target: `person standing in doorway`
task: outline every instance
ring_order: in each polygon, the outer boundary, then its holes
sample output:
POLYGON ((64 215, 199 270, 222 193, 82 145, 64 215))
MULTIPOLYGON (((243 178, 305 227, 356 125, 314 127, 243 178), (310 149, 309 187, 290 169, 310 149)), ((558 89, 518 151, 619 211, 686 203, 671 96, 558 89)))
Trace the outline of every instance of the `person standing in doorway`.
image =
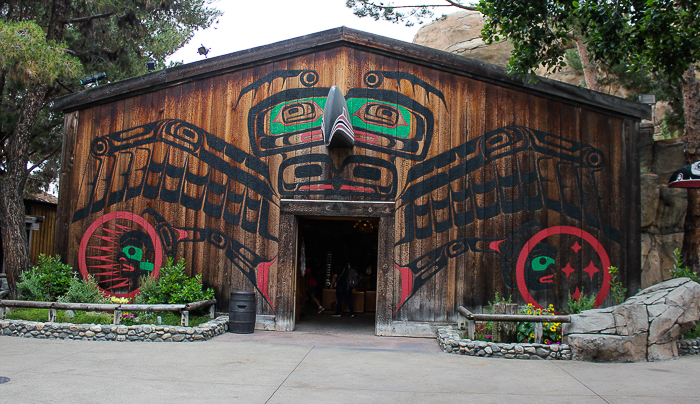
POLYGON ((310 268, 307 268, 306 275, 306 283, 307 289, 306 287, 308 299, 314 302, 317 306, 317 313, 321 314, 320 313, 324 311, 324 308, 316 296, 317 292, 317 282, 313 276, 310 268))
POLYGON ((343 300, 346 301, 349 309, 351 318, 354 318, 354 306, 352 300, 352 289, 348 283, 348 278, 351 271, 351 266, 348 262, 341 270, 334 282, 332 286, 336 289, 336 297, 337 301, 335 314, 332 315, 335 317, 341 317, 343 300))

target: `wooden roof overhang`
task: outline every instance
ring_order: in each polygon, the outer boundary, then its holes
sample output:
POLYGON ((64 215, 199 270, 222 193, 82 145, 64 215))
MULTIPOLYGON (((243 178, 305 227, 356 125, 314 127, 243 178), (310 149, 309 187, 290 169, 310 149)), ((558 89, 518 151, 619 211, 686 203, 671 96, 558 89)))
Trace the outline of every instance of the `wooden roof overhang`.
POLYGON ((504 67, 430 48, 344 27, 333 29, 196 62, 182 65, 86 90, 59 98, 54 102, 53 109, 70 112, 222 74, 233 72, 251 67, 337 47, 349 47, 374 53, 463 76, 545 98, 616 116, 638 120, 651 118, 650 106, 538 76, 537 82, 526 82, 508 74, 504 67))

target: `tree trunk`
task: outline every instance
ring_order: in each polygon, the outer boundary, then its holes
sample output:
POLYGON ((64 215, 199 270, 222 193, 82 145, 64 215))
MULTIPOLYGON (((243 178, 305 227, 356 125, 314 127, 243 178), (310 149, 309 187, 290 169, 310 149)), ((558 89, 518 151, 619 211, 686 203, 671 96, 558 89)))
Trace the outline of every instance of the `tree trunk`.
POLYGON ((582 38, 576 37, 574 40, 577 46, 579 56, 583 66, 583 70, 586 83, 588 89, 596 91, 600 91, 600 87, 598 77, 596 66, 591 62, 590 57, 590 53, 586 46, 583 42, 582 38))
POLYGON ((31 133, 36 122, 39 112, 43 105, 44 98, 48 88, 47 84, 38 84, 31 87, 27 92, 13 136, 9 139, 8 148, 7 169, 0 183, 0 225, 5 262, 5 270, 10 291, 9 295, 10 299, 18 299, 17 284, 19 274, 30 268, 30 260, 26 234, 25 219, 25 211, 23 201, 23 190, 28 174, 27 166, 31 133))
MULTIPOLYGON (((700 90, 696 76, 696 68, 692 64, 683 77, 683 89, 685 120, 686 152, 686 164, 692 164, 700 159, 700 90)), ((682 252, 683 260, 686 266, 697 273, 700 268, 698 249, 700 248, 700 188, 689 188, 688 193, 688 204, 684 227, 684 238, 682 252)))
MULTIPOLYGON (((0 228, 5 261, 5 270, 10 291, 9 295, 10 299, 18 298, 17 284, 20 274, 28 269, 31 265, 25 227, 25 211, 23 201, 23 190, 29 173, 27 167, 31 135, 49 88, 49 83, 40 83, 31 85, 25 94, 18 121, 8 142, 6 171, 0 182, 0 228)), ((52 4, 51 17, 47 31, 47 40, 61 42, 64 26, 63 20, 71 0, 54 0, 52 4)))

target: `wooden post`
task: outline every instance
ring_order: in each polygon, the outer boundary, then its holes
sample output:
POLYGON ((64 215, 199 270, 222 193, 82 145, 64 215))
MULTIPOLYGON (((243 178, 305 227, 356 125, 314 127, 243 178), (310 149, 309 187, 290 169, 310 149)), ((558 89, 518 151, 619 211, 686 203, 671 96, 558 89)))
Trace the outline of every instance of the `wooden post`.
POLYGON ((114 312, 113 320, 113 324, 121 324, 122 311, 118 309, 115 309, 114 312))
POLYGON ((181 326, 185 326, 185 327, 189 326, 189 311, 185 310, 182 310, 181 313, 181 326))
POLYGON ((211 319, 215 318, 215 308, 216 308, 215 304, 212 304, 209 309, 209 315, 211 319))
MULTIPOLYGON (((504 342, 506 343, 515 342, 517 338, 517 324, 513 322, 501 322, 493 321, 493 342, 504 342)), ((500 302, 493 305, 493 314, 500 314, 517 315, 518 304, 500 302)))
POLYGON ((49 308, 48 315, 48 322, 55 322, 56 320, 56 309, 54 308, 49 308))
POLYGON ((0 306, 0 319, 5 319, 6 313, 6 307, 2 306, 0 306))
POLYGON ((457 320, 458 326, 459 329, 461 330, 466 329, 467 318, 461 313, 458 312, 457 320))
POLYGON ((468 320, 467 323, 468 332, 468 336, 470 340, 474 340, 475 336, 475 323, 477 323, 473 320, 468 320))
POLYGON ((542 343, 543 333, 543 325, 540 321, 535 324, 534 332, 535 336, 535 343, 542 343))

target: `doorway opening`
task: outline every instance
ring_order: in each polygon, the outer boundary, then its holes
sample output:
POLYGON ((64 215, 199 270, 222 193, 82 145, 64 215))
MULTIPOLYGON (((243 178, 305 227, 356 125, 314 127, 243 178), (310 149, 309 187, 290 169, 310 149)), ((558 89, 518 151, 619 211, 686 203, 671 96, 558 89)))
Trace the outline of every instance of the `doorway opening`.
POLYGON ((295 313, 296 330, 311 331, 356 332, 374 334, 377 303, 377 279, 379 224, 379 218, 351 218, 305 217, 298 216, 296 304, 295 313), (348 305, 344 301, 340 317, 333 316, 337 311, 337 299, 333 281, 347 264, 357 270, 361 282, 351 292, 355 315, 351 317, 348 305))

